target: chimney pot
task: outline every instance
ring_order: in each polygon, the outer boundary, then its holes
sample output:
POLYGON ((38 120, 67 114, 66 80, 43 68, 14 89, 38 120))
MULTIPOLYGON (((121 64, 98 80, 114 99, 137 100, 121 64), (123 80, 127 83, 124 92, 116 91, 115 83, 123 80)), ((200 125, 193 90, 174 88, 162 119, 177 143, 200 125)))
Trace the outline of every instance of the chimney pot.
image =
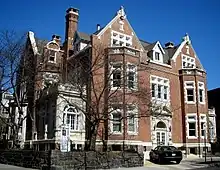
POLYGON ((71 7, 69 8, 68 8, 66 12, 67 14, 70 13, 78 14, 79 13, 79 9, 71 7))
POLYGON ((58 35, 54 34, 53 36, 52 34, 52 40, 56 41, 59 45, 61 42, 61 37, 58 35))
POLYGON ((174 43, 172 42, 168 42, 165 44, 165 48, 173 48, 174 47, 174 43))
POLYGON ((101 27, 100 24, 97 24, 97 31, 99 31, 101 27))

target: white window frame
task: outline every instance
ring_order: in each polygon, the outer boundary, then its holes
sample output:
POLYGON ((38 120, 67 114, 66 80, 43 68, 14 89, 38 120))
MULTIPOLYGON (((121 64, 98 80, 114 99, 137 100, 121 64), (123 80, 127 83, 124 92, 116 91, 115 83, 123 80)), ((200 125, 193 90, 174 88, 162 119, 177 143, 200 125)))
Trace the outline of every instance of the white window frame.
POLYGON ((195 113, 191 113, 186 115, 187 130, 187 138, 190 139, 197 139, 198 137, 198 129, 197 131, 198 124, 197 126, 198 123, 197 118, 197 114, 195 113), (190 136, 189 133, 189 129, 190 131, 189 127, 189 123, 195 123, 195 136, 190 136), (194 119, 190 119, 189 117, 194 117, 194 119))
POLYGON ((115 129, 113 127, 114 125, 113 114, 117 114, 120 113, 122 118, 123 114, 123 113, 121 108, 115 109, 112 107, 111 110, 111 121, 110 126, 111 124, 110 129, 112 134, 118 134, 119 135, 123 133, 123 122, 121 118, 121 131, 116 131, 112 130, 115 129))
POLYGON ((123 79, 123 67, 122 62, 113 62, 115 63, 110 63, 110 69, 111 67, 110 75, 111 73, 110 78, 111 82, 110 83, 110 88, 111 90, 115 90, 122 89, 122 85, 123 81, 122 83, 123 79), (112 82, 114 81, 113 77, 113 73, 116 69, 115 70, 114 66, 118 66, 119 64, 121 67, 119 71, 121 72, 121 83, 120 87, 113 87, 114 83, 112 82))
POLYGON ((152 84, 155 84, 156 85, 155 92, 155 97, 151 97, 153 101, 154 100, 157 100, 165 102, 170 102, 170 83, 169 79, 163 78, 164 77, 160 77, 153 75, 150 76, 151 96, 152 94, 152 84), (159 84, 161 87, 161 98, 158 98, 158 88, 159 84), (167 89, 167 99, 164 98, 164 87, 168 88, 167 89))
POLYGON ((200 114, 200 137, 204 139, 205 137, 207 139, 208 134, 207 133, 207 127, 208 129, 207 124, 207 119, 206 114, 200 114), (205 135, 206 136, 202 136, 202 132, 204 129, 205 133, 204 131, 205 135), (202 123, 204 123, 203 127, 202 128, 202 123))
POLYGON ((137 106, 135 106, 131 105, 127 107, 127 131, 129 135, 137 135, 138 133, 138 110, 137 106), (129 128, 130 123, 129 120, 131 119, 130 116, 131 115, 134 117, 132 118, 134 121, 134 131, 130 131, 129 128))
POLYGON ((191 57, 192 56, 182 55, 182 68, 185 69, 192 68, 190 69, 196 68, 195 58, 191 57), (184 62, 186 65, 187 66, 184 66, 184 62))
POLYGON ((116 31, 112 31, 111 34, 111 45, 112 47, 117 46, 128 46, 128 47, 132 46, 132 36, 122 33, 116 31), (114 45, 113 42, 116 42, 114 45))
POLYGON ((82 125, 81 124, 82 114, 80 114, 80 113, 77 108, 76 108, 72 106, 67 106, 64 111, 64 124, 68 125, 70 128, 70 131, 80 131, 82 125), (73 116, 74 114, 75 118, 74 121, 74 125, 73 130, 71 126, 71 120, 70 118, 70 123, 68 124, 67 123, 67 119, 68 115, 73 116), (74 112, 70 111, 67 110, 72 109, 76 110, 74 112))
POLYGON ((196 100, 195 89, 195 82, 193 81, 184 81, 184 85, 185 97, 185 103, 190 104, 195 104, 196 100), (187 90, 189 89, 193 89, 193 101, 188 101, 188 97, 187 90), (193 84, 193 86, 189 85, 187 84, 193 84))
POLYGON ((205 104, 205 87, 204 82, 200 82, 199 80, 198 85, 198 99, 200 104, 205 104), (201 98, 200 94, 200 90, 202 90, 202 99, 204 100, 200 101, 200 96, 201 98))
POLYGON ((137 84, 138 80, 137 82, 137 66, 133 64, 129 63, 127 65, 127 88, 132 90, 136 90, 138 85, 137 84), (133 84, 134 82, 134 87, 133 88, 129 88, 129 72, 135 73, 134 74, 134 81, 133 84))

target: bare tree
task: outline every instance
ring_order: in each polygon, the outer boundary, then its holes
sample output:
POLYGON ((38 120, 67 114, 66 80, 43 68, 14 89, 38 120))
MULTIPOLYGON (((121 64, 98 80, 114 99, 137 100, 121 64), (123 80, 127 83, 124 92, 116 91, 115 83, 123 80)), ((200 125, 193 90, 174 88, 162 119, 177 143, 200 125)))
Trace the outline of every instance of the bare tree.
POLYGON ((27 118, 31 125, 33 121, 33 110, 34 104, 32 107, 28 107, 29 104, 34 103, 33 98, 35 82, 36 82, 35 76, 37 71, 34 65, 36 61, 35 57, 31 58, 33 51, 27 49, 29 44, 25 34, 21 34, 14 31, 10 31, 6 30, 0 32, 0 88, 2 94, 7 93, 14 95, 13 96, 9 103, 10 107, 6 106, 2 99, 0 102, 1 108, 5 110, 5 114, 7 111, 7 122, 2 114, 0 118, 9 128, 9 133, 13 144, 12 145, 13 148, 19 145, 19 138, 18 134, 21 132, 23 123, 27 118), (29 109, 25 111, 26 107, 29 109))

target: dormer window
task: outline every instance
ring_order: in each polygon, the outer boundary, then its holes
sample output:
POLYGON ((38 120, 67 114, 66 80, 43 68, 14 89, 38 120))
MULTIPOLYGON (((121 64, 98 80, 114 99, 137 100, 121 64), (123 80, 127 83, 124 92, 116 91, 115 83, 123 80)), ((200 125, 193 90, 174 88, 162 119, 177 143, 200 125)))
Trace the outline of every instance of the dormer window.
POLYGON ((159 52, 155 52, 155 59, 156 61, 160 61, 160 53, 159 52))
POLYGON ((50 50, 49 53, 49 57, 48 62, 50 62, 55 63, 56 61, 56 54, 57 52, 53 50, 50 50))

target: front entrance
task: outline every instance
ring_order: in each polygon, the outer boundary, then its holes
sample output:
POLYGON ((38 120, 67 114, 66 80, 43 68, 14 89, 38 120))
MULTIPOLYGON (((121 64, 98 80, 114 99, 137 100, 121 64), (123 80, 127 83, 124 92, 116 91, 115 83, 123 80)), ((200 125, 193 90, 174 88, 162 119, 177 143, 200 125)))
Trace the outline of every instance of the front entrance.
POLYGON ((167 128, 164 122, 161 121, 157 123, 156 130, 156 138, 157 146, 162 145, 166 145, 168 144, 167 135, 167 128))
POLYGON ((157 130, 156 135, 157 141, 157 145, 166 145, 166 133, 164 132, 158 132, 157 130))

